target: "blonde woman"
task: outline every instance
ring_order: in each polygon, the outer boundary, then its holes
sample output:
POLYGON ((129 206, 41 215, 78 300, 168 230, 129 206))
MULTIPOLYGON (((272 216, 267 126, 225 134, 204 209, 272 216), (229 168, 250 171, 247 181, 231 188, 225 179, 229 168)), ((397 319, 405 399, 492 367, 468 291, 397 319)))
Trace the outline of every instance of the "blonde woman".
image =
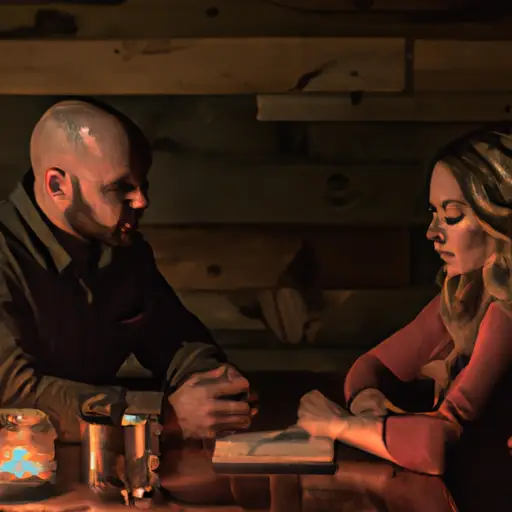
POLYGON ((441 291, 412 322, 357 360, 348 374, 345 384, 345 394, 350 413, 315 391, 303 396, 299 410, 299 424, 314 435, 326 435, 388 460, 406 469, 432 475, 444 475, 461 511, 480 510, 483 502, 487 510, 501 510, 512 490, 512 458, 507 449, 507 441, 512 431, 512 260, 512 138, 508 131, 481 130, 458 139, 441 150, 431 166, 429 199, 433 218, 426 234, 444 263, 439 276, 441 291), (423 413, 408 413, 392 407, 393 397, 386 395, 385 381, 390 378, 405 386, 417 378, 432 378, 436 388, 433 406, 423 413))

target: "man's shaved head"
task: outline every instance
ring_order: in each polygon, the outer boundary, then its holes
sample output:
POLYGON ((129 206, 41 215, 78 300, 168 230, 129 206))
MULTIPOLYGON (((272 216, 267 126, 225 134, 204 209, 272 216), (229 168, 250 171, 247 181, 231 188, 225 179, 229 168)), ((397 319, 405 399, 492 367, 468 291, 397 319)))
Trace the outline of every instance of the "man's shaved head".
POLYGON ((96 160, 107 159, 113 163, 124 165, 129 164, 129 142, 125 127, 118 118, 95 105, 82 101, 63 101, 53 106, 45 112, 33 130, 30 146, 31 164, 37 180, 48 168, 57 168, 81 178, 96 178, 100 177, 89 175, 98 171, 93 166, 89 167, 87 163, 92 163, 96 160))
POLYGON ((84 238, 98 238, 109 243, 122 243, 123 232, 135 228, 137 223, 136 215, 146 207, 146 175, 150 165, 150 150, 146 139, 134 124, 121 114, 85 101, 71 100, 57 103, 45 112, 33 130, 30 146, 31 161, 35 179, 35 194, 37 202, 51 221, 62 229, 84 238))

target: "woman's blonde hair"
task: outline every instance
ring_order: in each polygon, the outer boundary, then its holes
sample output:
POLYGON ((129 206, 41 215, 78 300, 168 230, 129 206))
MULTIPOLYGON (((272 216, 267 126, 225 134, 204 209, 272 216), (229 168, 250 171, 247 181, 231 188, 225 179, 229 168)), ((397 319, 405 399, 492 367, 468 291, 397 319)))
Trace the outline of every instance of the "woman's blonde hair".
POLYGON ((463 195, 469 206, 473 210, 483 229, 496 240, 496 252, 483 269, 483 283, 487 292, 498 300, 512 302, 512 135, 509 127, 495 129, 482 129, 471 132, 449 143, 436 154, 430 166, 430 175, 436 163, 442 162, 451 170, 461 189, 463 195))

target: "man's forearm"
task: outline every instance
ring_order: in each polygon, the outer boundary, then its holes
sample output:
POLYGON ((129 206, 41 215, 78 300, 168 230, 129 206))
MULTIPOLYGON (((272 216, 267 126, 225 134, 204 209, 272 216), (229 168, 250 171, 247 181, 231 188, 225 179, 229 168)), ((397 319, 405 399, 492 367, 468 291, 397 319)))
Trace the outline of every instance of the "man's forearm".
POLYGON ((12 344, 10 348, 5 347, 1 354, 0 367, 0 407, 32 408, 40 410, 47 414, 56 430, 60 440, 70 442, 78 442, 80 438, 80 419, 85 415, 92 417, 108 417, 113 422, 118 422, 126 406, 125 393, 121 388, 113 387, 98 387, 45 375, 38 374, 28 358, 19 347, 12 344))
POLYGON ((174 390, 189 377, 195 373, 207 371, 214 369, 227 362, 227 358, 223 351, 217 345, 204 342, 196 342, 192 343, 183 343, 183 345, 175 354, 169 366, 166 377, 166 386, 168 390, 174 390))

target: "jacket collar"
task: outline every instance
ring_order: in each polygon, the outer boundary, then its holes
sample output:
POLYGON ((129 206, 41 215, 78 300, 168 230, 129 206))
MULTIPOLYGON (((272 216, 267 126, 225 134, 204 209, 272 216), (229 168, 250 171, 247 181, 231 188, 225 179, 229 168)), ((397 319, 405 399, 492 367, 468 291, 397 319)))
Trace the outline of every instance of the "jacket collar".
MULTIPOLYGON (((19 214, 35 235, 46 248, 55 266, 59 273, 63 272, 69 265, 72 261, 71 257, 54 236, 50 228, 42 217, 40 210, 36 207, 33 195, 34 178, 31 170, 24 177, 22 181, 18 184, 9 197, 9 201, 15 208, 19 214)), ((34 258, 45 268, 48 268, 45 259, 27 234, 15 232, 14 235, 23 242, 34 258)), ((102 243, 101 254, 98 265, 99 268, 105 267, 111 263, 112 257, 112 247, 102 243)))

